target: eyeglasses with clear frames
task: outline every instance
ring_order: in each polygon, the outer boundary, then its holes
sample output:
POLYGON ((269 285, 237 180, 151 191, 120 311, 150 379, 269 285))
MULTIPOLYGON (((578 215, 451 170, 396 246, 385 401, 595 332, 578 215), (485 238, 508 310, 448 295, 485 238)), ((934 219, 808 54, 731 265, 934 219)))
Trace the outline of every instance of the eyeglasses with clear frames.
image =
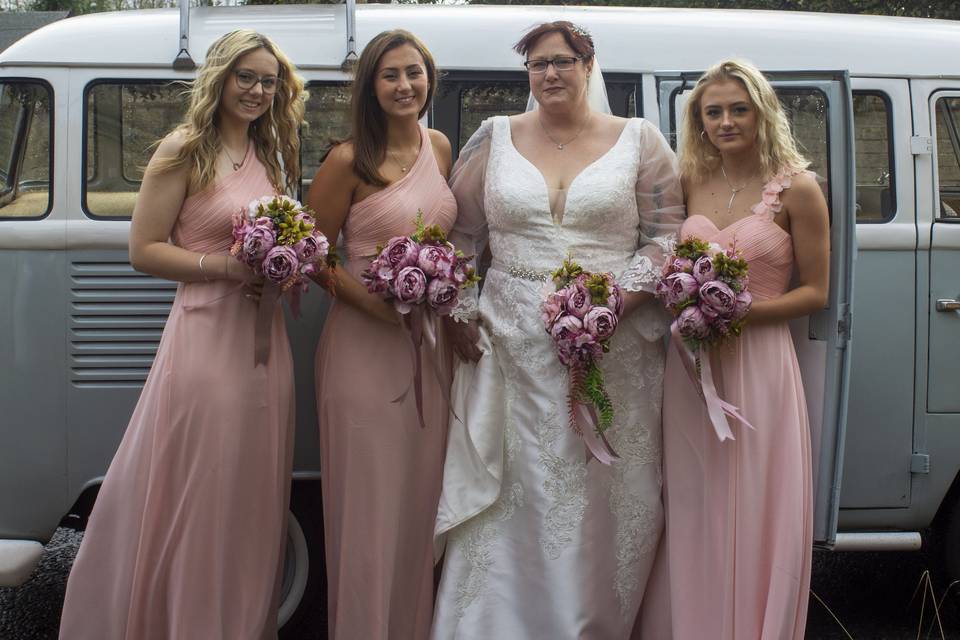
POLYGON ((559 56, 552 59, 546 60, 542 59, 528 60, 523 63, 529 74, 540 74, 545 73, 548 67, 552 64, 557 72, 563 72, 571 70, 582 57, 578 56, 559 56))
POLYGON ((251 71, 243 70, 234 70, 234 74, 237 86, 242 90, 252 90, 259 82, 265 94, 272 94, 276 92, 281 83, 281 78, 274 76, 266 76, 260 77, 251 71))

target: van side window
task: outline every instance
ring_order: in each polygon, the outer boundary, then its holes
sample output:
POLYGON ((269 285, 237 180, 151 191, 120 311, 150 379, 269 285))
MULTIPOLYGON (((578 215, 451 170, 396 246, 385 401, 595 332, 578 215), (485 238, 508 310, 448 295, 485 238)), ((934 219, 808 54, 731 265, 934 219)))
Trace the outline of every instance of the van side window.
POLYGON ((856 155, 856 222, 887 222, 895 216, 896 208, 892 139, 892 118, 889 102, 885 95, 875 92, 854 91, 853 96, 854 130, 856 155))
POLYGON ((180 123, 187 107, 186 86, 180 83, 160 81, 98 81, 87 86, 84 113, 84 139, 85 143, 83 201, 85 212, 93 218, 125 219, 131 216, 145 168, 155 149, 154 144, 180 123))
POLYGON ((829 158, 827 119, 827 103, 825 95, 817 90, 805 89, 801 90, 779 89, 777 93, 781 103, 791 123, 794 136, 801 152, 810 163, 808 170, 814 172, 829 203, 829 158))
POLYGON ((524 112, 528 101, 529 83, 500 82, 502 83, 484 83, 464 88, 460 93, 459 112, 458 150, 462 148, 484 120, 497 115, 512 115, 524 112))
POLYGON ((52 164, 51 141, 52 119, 52 91, 45 82, 27 80, 6 80, 0 83, 0 218, 41 218, 49 212, 52 200, 51 185, 52 164))
POLYGON ((942 97, 937 100, 936 109, 937 159, 940 199, 939 219, 960 219, 960 97, 942 97))
POLYGON ((305 123, 301 130, 301 189, 304 198, 313 177, 334 140, 340 140, 348 136, 350 131, 350 85, 345 83, 330 84, 310 83, 307 87, 309 95, 306 105, 305 123))

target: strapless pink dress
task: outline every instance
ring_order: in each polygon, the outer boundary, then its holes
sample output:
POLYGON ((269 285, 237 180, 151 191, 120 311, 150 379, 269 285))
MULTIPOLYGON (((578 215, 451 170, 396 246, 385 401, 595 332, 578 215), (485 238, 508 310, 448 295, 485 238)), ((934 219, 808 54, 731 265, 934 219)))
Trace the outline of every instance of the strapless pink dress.
MULTIPOLYGON (((812 494, 810 434, 801 375, 787 322, 746 327, 741 337, 712 351, 711 362, 720 397, 737 406, 756 429, 751 430, 731 419, 735 440, 720 442, 673 346, 666 362, 663 410, 663 462, 666 529, 639 623, 643 640, 800 640, 804 637, 812 551, 812 494)), ((681 227, 681 237, 695 236, 728 247, 732 242, 749 263, 749 287, 755 300, 775 298, 788 290, 794 263, 791 235, 772 220, 780 208, 779 193, 790 186, 790 176, 783 176, 765 185, 765 201, 753 207, 754 213, 720 230, 703 215, 691 215, 681 227)))
MULTIPOLYGON (((412 384, 413 367, 408 333, 336 299, 327 317, 316 358, 316 371, 328 584, 329 634, 330 640, 417 640, 428 636, 433 612, 433 564, 432 537, 440 492, 446 443, 448 408, 435 373, 432 352, 423 349, 423 429, 419 423, 412 384)), ((438 224, 448 232, 456 218, 456 202, 437 166, 427 130, 422 128, 420 156, 405 177, 351 207, 343 231, 346 270, 356 278, 390 237, 413 234, 417 210, 422 210, 425 224, 438 224)), ((448 359, 439 366, 450 368, 448 359)))
MULTIPOLYGON (((151 370, 122 441, 103 482, 67 586, 59 638, 66 640, 262 640, 276 638, 277 604, 285 536, 293 446, 294 404, 291 353, 279 304, 274 315, 268 364, 254 367, 254 327, 257 305, 243 296, 238 283, 220 280, 180 284, 151 370)), ((226 254, 232 242, 232 216, 254 198, 275 192, 263 166, 250 150, 244 167, 184 201, 172 235, 174 243, 188 250, 210 254, 226 254)))

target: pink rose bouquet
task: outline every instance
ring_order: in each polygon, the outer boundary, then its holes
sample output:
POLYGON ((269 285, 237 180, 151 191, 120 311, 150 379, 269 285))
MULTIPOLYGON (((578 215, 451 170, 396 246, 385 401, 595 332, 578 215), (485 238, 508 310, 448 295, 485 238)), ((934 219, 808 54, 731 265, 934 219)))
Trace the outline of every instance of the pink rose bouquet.
POLYGON ((284 195, 268 195, 253 201, 242 211, 235 216, 233 231, 234 242, 230 253, 284 292, 298 285, 306 289, 304 276, 308 276, 327 266, 332 259, 330 243, 324 235, 316 229, 311 212, 295 200, 284 195))
POLYGON ((615 331, 624 306, 623 292, 610 273, 594 274, 583 270, 581 266, 568 258, 553 274, 554 291, 549 292, 541 305, 541 319, 547 332, 553 340, 559 360, 569 371, 570 427, 583 438, 590 453, 602 463, 609 464, 617 457, 603 434, 613 423, 613 405, 605 389, 603 375, 598 365, 603 354, 609 351, 609 342, 615 331))
POLYGON ((732 246, 726 250, 691 236, 676 246, 674 253, 666 261, 656 288, 656 295, 675 317, 675 326, 683 340, 691 350, 718 344, 730 336, 739 336, 752 302, 752 297, 748 290, 747 263, 732 246))
POLYGON ((407 315, 416 305, 424 305, 439 316, 449 315, 458 303, 463 290, 476 284, 479 280, 469 263, 472 258, 465 255, 447 241, 444 231, 437 225, 424 226, 422 212, 418 212, 416 220, 416 232, 410 236, 398 236, 390 239, 384 247, 378 249, 378 255, 362 273, 360 278, 370 292, 381 295, 392 302, 395 308, 402 314, 407 315))

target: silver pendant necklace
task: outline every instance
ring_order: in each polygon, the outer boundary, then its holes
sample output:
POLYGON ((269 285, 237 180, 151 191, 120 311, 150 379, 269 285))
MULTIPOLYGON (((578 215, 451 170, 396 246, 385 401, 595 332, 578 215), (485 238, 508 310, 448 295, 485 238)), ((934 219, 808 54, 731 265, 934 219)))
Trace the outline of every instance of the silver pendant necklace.
POLYGON ((550 142, 554 144, 558 150, 563 151, 565 147, 575 141, 585 129, 591 118, 592 113, 588 113, 588 116, 575 135, 565 142, 559 142, 552 137, 547 131, 538 115, 537 120, 541 129, 550 142))
POLYGON ((738 193, 745 189, 753 178, 752 174, 741 186, 737 187, 734 186, 729 179, 725 171, 723 164, 721 162, 721 173, 726 183, 731 191, 731 195, 727 207, 727 213, 728 215, 732 213, 732 207, 734 200, 738 193))

